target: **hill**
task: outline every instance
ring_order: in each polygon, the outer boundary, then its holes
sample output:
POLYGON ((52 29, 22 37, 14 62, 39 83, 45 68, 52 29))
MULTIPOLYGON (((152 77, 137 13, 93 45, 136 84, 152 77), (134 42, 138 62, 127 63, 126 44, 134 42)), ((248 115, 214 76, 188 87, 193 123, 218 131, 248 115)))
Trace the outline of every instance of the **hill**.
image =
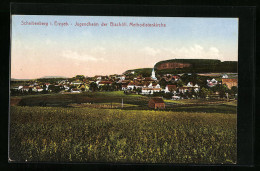
POLYGON ((133 69, 125 71, 123 74, 127 75, 130 74, 134 76, 137 76, 142 75, 144 77, 150 77, 151 75, 152 69, 154 68, 141 68, 137 69, 133 69))
POLYGON ((225 61, 221 62, 220 60, 214 59, 169 59, 171 60, 160 61, 154 65, 157 74, 161 75, 162 74, 170 73, 174 74, 183 73, 191 73, 193 72, 198 73, 217 72, 232 72, 236 73, 237 72, 237 68, 238 62, 236 61, 225 61))

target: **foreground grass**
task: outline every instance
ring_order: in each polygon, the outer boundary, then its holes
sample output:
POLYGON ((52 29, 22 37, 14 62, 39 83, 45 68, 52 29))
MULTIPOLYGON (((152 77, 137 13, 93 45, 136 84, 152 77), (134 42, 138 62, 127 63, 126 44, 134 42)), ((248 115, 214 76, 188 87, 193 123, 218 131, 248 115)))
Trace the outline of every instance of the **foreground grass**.
POLYGON ((10 112, 10 159, 16 161, 79 162, 113 162, 166 163, 236 163, 236 114, 202 113, 170 112, 162 111, 129 110, 109 109, 72 108, 52 107, 26 107, 12 106, 10 112))

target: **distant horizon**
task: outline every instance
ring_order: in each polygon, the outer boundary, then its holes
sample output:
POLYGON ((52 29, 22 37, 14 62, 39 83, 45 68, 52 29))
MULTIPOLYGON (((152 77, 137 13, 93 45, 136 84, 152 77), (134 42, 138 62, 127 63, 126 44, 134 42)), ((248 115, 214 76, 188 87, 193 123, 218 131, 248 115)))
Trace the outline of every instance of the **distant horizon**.
POLYGON ((139 68, 153 68, 156 62, 172 59, 217 59, 221 61, 238 61, 238 18, 211 18, 181 17, 124 17, 90 16, 56 16, 22 15, 12 15, 11 48, 11 77, 15 79, 35 79, 50 75, 59 75, 70 78, 76 75, 82 75, 91 77, 95 75, 103 75, 122 74, 124 71, 139 68), (145 27, 145 24, 150 25, 154 24, 165 25, 165 27, 145 27), (132 22, 137 23, 142 26, 124 26, 132 22), (110 23, 119 23, 123 26, 110 26, 110 23), (100 26, 104 23, 108 23, 108 26, 100 26), (76 27, 75 23, 82 23, 76 27))

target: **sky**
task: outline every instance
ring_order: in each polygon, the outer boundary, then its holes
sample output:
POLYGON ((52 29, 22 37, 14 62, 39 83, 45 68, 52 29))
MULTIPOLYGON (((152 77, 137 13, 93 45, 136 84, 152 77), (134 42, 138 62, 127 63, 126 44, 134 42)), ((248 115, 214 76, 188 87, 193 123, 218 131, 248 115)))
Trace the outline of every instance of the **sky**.
POLYGON ((238 18, 201 18, 167 17, 117 17, 95 16, 57 16, 13 15, 11 29, 11 78, 22 79, 31 79, 40 78, 46 76, 57 76, 72 77, 76 75, 80 75, 91 76, 100 75, 121 74, 125 71, 130 69, 145 68, 151 68, 158 62, 162 60, 175 59, 218 59, 222 61, 238 61, 238 18), (156 23, 161 24, 165 24, 165 27, 137 27, 130 26, 130 22, 142 24, 151 24, 156 23), (79 27, 75 23, 98 23, 98 26, 85 26, 79 27), (126 23, 128 26, 110 26, 110 22, 119 23, 126 23), (33 22, 40 23, 48 23, 48 26, 44 25, 27 25, 33 22), (107 26, 101 26, 102 23, 107 23, 107 26), (66 22, 68 25, 62 24, 66 22))

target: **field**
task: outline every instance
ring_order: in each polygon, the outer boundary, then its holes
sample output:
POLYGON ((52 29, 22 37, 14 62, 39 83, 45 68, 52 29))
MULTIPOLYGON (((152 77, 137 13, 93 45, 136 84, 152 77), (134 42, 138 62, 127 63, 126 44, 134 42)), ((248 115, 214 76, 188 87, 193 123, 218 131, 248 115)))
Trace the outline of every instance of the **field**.
POLYGON ((165 101, 170 108, 169 110, 158 111, 145 109, 143 104, 147 105, 148 97, 135 95, 125 95, 120 92, 114 92, 106 93, 98 92, 93 94, 63 95, 52 95, 44 96, 24 97, 26 105, 22 106, 13 105, 10 109, 10 139, 9 158, 14 161, 27 162, 45 161, 52 162, 114 162, 133 163, 183 163, 206 164, 233 164, 237 162, 236 145, 236 121, 237 119, 235 102, 229 102, 217 104, 207 104, 198 106, 199 100, 180 101, 177 103, 186 104, 194 103, 196 105, 186 106, 177 105, 172 101, 165 101), (43 99, 50 104, 56 104, 59 97, 64 97, 61 104, 71 104, 75 106, 42 107, 35 105, 43 99), (122 97, 124 100, 124 108, 120 108, 120 104, 122 97), (110 102, 113 102, 115 108, 110 109, 110 102), (93 103, 99 107, 89 106, 93 103), (103 108, 97 105, 108 106, 103 108), (85 106, 81 101, 85 101, 85 106))
POLYGON ((147 106, 149 99, 148 97, 137 95, 126 95, 121 91, 115 91, 113 92, 88 92, 77 94, 56 94, 34 95, 22 96, 16 97, 12 97, 11 102, 17 100, 15 99, 20 99, 20 101, 16 103, 17 105, 28 106, 39 106, 44 103, 47 106, 60 106, 64 107, 72 103, 79 103, 77 104, 84 103, 112 103, 110 102, 117 103, 121 103, 123 98, 125 104, 130 104, 143 106, 147 106))

